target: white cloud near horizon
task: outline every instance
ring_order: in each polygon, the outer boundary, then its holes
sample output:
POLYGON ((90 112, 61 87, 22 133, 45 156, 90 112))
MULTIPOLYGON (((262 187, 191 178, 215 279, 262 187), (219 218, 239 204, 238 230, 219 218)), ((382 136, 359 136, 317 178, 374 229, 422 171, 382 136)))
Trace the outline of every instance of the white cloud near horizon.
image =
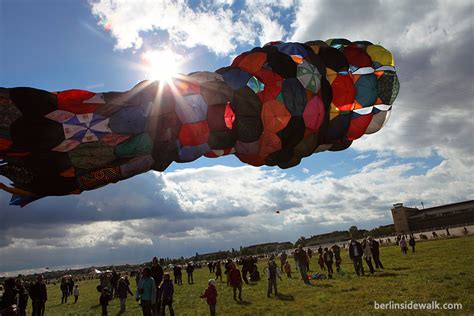
MULTIPOLYGON (((215 166, 211 167, 178 170, 164 174, 146 175, 153 191, 161 192, 166 199, 179 208, 165 212, 159 212, 160 205, 152 206, 149 214, 134 217, 133 212, 127 214, 128 218, 116 220, 110 217, 100 221, 91 220, 87 223, 41 224, 27 222, 12 226, 1 233, 5 242, 0 249, 1 262, 0 271, 7 271, 17 264, 22 268, 29 268, 17 262, 18 256, 12 254, 31 248, 48 265, 48 258, 41 255, 74 249, 78 253, 95 252, 99 249, 121 253, 123 261, 131 247, 139 250, 156 251, 165 256, 191 255, 195 252, 203 252, 269 241, 294 241, 301 235, 306 236, 338 229, 346 229, 354 224, 368 228, 391 222, 390 208, 393 203, 404 202, 413 206, 424 200, 426 207, 461 201, 474 198, 474 186, 470 181, 469 169, 460 163, 446 160, 420 174, 409 175, 416 168, 415 163, 398 164, 389 159, 370 162, 357 171, 338 178, 325 171, 302 179, 297 179, 281 170, 246 166, 240 167, 215 166)), ((154 200, 147 190, 134 192, 133 200, 154 200)), ((114 203, 120 204, 132 199, 126 195, 114 196, 114 203)), ((88 199, 75 198, 79 208, 88 199)), ((98 263, 98 258, 90 257, 88 264, 98 263)), ((117 184, 124 188, 127 184, 117 184)))

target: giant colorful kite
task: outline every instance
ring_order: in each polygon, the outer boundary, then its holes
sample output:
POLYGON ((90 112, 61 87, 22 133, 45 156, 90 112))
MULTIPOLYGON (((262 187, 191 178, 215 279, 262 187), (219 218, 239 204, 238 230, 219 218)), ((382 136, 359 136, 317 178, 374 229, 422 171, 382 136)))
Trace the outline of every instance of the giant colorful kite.
POLYGON ((242 162, 256 166, 266 165, 287 168, 297 165, 303 158, 324 150, 337 151, 348 148, 352 142, 363 135, 377 132, 386 122, 399 88, 392 54, 381 46, 365 41, 351 42, 343 38, 302 43, 274 42, 241 54, 235 58, 231 66, 222 68, 214 72, 197 72, 175 78, 170 82, 143 81, 127 92, 94 93, 82 90, 51 92, 30 88, 16 88, 0 89, 0 175, 7 177, 13 182, 11 187, 0 183, 1 188, 13 194, 10 204, 22 206, 43 196, 76 194, 122 180, 150 170, 164 171, 172 162, 190 162, 202 156, 213 158, 234 153, 242 162))

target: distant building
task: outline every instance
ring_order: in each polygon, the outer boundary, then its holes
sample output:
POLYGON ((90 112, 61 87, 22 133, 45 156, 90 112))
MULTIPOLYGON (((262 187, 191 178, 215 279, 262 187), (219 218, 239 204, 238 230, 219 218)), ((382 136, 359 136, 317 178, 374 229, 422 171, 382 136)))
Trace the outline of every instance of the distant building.
POLYGON ((396 233, 406 233, 418 231, 432 230, 449 227, 461 226, 474 223, 474 200, 468 201, 445 205, 428 208, 421 210, 417 208, 406 207, 401 203, 394 204, 392 210, 391 209, 396 233))

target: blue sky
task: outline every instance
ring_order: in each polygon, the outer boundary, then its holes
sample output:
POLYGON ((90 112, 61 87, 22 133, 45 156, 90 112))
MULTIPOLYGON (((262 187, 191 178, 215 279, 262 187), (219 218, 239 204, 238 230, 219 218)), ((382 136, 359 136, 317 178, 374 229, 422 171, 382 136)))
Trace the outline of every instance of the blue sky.
POLYGON ((75 88, 96 91, 125 91, 149 75, 139 66, 144 51, 168 48, 183 58, 180 73, 202 70, 211 71, 230 64, 233 56, 271 40, 303 41, 341 37, 357 40, 365 39, 381 44, 393 52, 401 84, 401 90, 388 123, 381 132, 358 139, 348 151, 316 154, 303 160, 299 166, 286 170, 245 166, 234 157, 214 159, 202 158, 192 163, 171 165, 163 174, 149 173, 121 183, 73 197, 54 197, 41 200, 23 209, 8 206, 9 196, 0 192, 0 273, 46 266, 77 266, 108 263, 141 262, 155 256, 179 256, 275 240, 284 241, 357 225, 366 228, 391 223, 390 206, 397 201, 419 206, 422 200, 426 207, 473 199, 472 168, 473 159, 472 56, 472 1, 445 2, 372 1, 214 1, 163 2, 147 1, 142 3, 121 1, 26 1, 0 0, 0 87, 28 86, 53 91, 75 88), (38 259, 34 262, 25 258, 32 254, 38 259), (113 26, 108 32, 104 27, 108 22, 113 26), (273 213, 276 209, 283 210, 278 217, 273 213))

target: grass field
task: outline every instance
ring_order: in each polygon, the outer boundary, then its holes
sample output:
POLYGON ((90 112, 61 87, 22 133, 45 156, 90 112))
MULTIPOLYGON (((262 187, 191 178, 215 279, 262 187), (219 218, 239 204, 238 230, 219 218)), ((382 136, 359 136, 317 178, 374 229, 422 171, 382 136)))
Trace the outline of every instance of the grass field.
MULTIPOLYGON (((417 243, 416 253, 403 256, 397 246, 381 247, 381 260, 385 267, 385 271, 378 271, 372 276, 359 277, 355 274, 347 253, 343 252, 343 270, 349 273, 344 276, 335 275, 334 279, 315 281, 309 287, 297 278, 297 273, 293 273, 293 279, 288 279, 283 275, 283 281, 278 283, 280 298, 266 298, 267 281, 263 280, 257 283, 243 286, 243 302, 238 303, 233 300, 231 290, 225 283, 218 282, 217 288, 218 292, 217 315, 351 315, 384 314, 399 315, 440 314, 474 315, 474 236, 470 237, 456 238, 421 242, 417 243), (420 303, 427 303, 434 300, 440 303, 461 303, 464 309, 451 312, 444 310, 432 311, 374 310, 374 300, 380 303, 412 301, 420 303)), ((48 285, 48 300, 46 308, 46 315, 101 315, 101 309, 98 303, 99 294, 96 289, 98 279, 79 282, 81 294, 77 304, 70 302, 62 305, 59 286, 48 285)), ((205 300, 199 298, 211 275, 206 267, 195 271, 193 285, 186 284, 186 275, 183 276, 184 285, 175 287, 174 307, 176 315, 208 315, 208 307, 205 300)), ((124 315, 141 315, 140 307, 131 296, 127 301, 127 311, 124 315)), ((109 315, 117 315, 120 302, 116 299, 109 303, 109 315)), ((320 272, 317 268, 314 255, 310 270, 320 272)), ((259 264, 261 274, 266 263, 262 260, 259 264)), ((131 279, 131 285, 135 287, 135 281, 131 279)), ((294 262, 291 258, 291 263, 294 271, 294 262)))

